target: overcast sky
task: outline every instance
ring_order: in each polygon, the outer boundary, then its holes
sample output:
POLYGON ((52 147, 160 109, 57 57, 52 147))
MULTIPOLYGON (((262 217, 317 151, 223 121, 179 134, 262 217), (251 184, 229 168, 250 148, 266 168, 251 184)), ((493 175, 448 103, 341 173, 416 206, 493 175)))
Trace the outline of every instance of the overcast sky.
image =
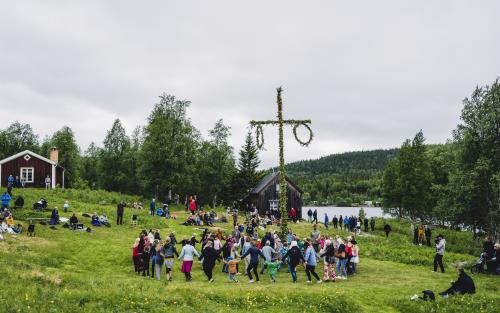
MULTIPOLYGON (((290 1, 47 1, 0 1, 0 111, 3 128, 16 120, 30 124, 42 138, 68 124, 73 130, 83 151, 92 140, 100 145, 115 118, 121 118, 129 134, 135 126, 144 124, 159 95, 164 92, 192 101, 188 113, 194 124, 205 135, 220 117, 232 128, 231 144, 238 150, 243 141, 249 120, 276 118, 276 86, 284 86, 284 118, 311 119, 315 137, 309 149, 294 142, 291 128, 286 130, 286 161, 293 161, 346 151, 396 147, 422 128, 428 143, 442 143, 451 137, 451 132, 458 122, 463 99, 470 94, 475 86, 489 84, 500 74, 500 1, 290 1)), ((264 167, 277 164, 277 129, 265 128, 266 151, 261 153, 264 167)))

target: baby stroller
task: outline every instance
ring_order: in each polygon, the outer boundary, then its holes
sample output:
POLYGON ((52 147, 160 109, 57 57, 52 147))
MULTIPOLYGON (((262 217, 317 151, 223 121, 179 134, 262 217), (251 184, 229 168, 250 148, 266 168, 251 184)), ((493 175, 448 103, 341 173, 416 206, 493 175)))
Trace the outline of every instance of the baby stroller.
POLYGON ((47 201, 45 199, 41 198, 41 199, 33 204, 33 209, 38 212, 39 212, 47 208, 47 201))

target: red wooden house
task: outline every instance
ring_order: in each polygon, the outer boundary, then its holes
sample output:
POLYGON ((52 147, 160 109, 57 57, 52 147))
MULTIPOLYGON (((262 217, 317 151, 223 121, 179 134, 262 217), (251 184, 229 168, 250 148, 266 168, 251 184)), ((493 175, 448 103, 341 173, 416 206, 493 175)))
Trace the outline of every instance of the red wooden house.
POLYGON ((18 153, 10 157, 0 160, 0 186, 6 187, 8 183, 8 178, 11 174, 14 178, 19 177, 19 181, 23 179, 26 187, 44 187, 46 178, 48 175, 51 179, 52 189, 59 185, 64 189, 64 168, 58 164, 58 150, 54 148, 50 152, 50 160, 33 152, 28 150, 18 153))

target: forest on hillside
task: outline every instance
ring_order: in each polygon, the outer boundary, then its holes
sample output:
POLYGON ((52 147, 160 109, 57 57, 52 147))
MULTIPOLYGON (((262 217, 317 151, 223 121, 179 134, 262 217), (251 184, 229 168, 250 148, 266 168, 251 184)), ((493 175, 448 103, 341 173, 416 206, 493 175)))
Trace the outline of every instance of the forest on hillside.
POLYGON ((306 204, 313 205, 331 205, 348 206, 361 203, 367 201, 380 202, 381 198, 381 180, 384 169, 390 160, 397 155, 398 149, 381 150, 348 152, 326 156, 315 160, 307 160, 291 163, 287 165, 287 173, 304 191, 304 200, 306 204))

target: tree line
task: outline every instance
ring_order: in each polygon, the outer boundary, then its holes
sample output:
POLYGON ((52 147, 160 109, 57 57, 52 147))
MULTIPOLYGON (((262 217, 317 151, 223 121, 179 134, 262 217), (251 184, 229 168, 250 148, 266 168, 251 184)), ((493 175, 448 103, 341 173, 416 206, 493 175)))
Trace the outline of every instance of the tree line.
POLYGON ((471 96, 464 100, 459 124, 453 132, 452 137, 446 145, 426 147, 423 132, 419 131, 412 140, 408 139, 402 145, 397 156, 387 166, 383 174, 382 191, 384 207, 401 217, 418 218, 429 221, 438 221, 467 227, 488 232, 492 234, 498 234, 500 222, 500 84, 498 79, 490 86, 476 87, 471 96))
POLYGON ((188 118, 186 111, 190 104, 188 100, 181 100, 172 95, 162 94, 147 119, 146 125, 136 127, 129 136, 118 118, 107 132, 101 145, 92 142, 83 153, 76 142, 74 133, 70 127, 66 126, 40 141, 30 125, 17 122, 0 131, 0 160, 27 149, 48 158, 50 147, 57 147, 59 151, 59 162, 66 170, 66 186, 72 188, 92 188, 153 197, 158 196, 161 201, 168 199, 183 201, 187 195, 196 195, 199 202, 205 205, 219 205, 241 199, 249 189, 256 185, 263 175, 258 169, 260 162, 256 145, 252 136, 248 133, 236 159, 232 147, 227 143, 232 130, 221 119, 217 121, 205 139, 188 118))
POLYGON ((381 181, 383 172, 385 167, 392 158, 398 153, 399 149, 380 149, 369 151, 360 151, 348 152, 326 156, 315 160, 306 160, 291 163, 287 165, 287 172, 304 191, 304 199, 305 203, 313 205, 327 205, 350 206, 354 204, 360 204, 368 200, 376 203, 381 200, 381 181))

